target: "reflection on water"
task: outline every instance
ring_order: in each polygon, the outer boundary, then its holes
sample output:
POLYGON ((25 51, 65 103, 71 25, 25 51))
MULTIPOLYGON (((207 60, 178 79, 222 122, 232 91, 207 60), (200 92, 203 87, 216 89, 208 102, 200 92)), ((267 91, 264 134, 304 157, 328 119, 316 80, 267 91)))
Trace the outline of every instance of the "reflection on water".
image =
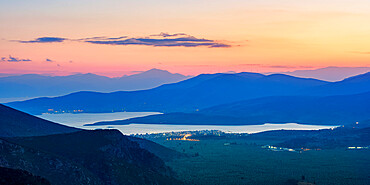
POLYGON ((104 128, 116 129, 120 130, 123 134, 138 134, 153 133, 185 131, 206 130, 220 130, 224 132, 235 133, 254 133, 271 130, 278 130, 282 129, 289 130, 313 130, 334 128, 336 126, 308 125, 298 124, 294 123, 276 124, 271 124, 267 123, 263 125, 252 125, 236 126, 202 125, 174 125, 152 124, 138 124, 122 125, 118 125, 88 126, 82 126, 85 124, 94 123, 100 121, 109 121, 127 119, 131 118, 157 114, 162 114, 157 112, 120 112, 116 113, 90 113, 72 114, 68 113, 64 114, 44 114, 38 117, 55 122, 70 126, 86 129, 100 129, 104 128))
POLYGON ((39 117, 55 122, 67 125, 76 127, 83 128, 82 126, 85 124, 90 124, 101 121, 110 121, 127 119, 137 117, 141 117, 151 115, 160 114, 162 113, 156 112, 116 112, 114 113, 82 113, 74 114, 70 113, 58 114, 43 114, 37 117, 39 117))

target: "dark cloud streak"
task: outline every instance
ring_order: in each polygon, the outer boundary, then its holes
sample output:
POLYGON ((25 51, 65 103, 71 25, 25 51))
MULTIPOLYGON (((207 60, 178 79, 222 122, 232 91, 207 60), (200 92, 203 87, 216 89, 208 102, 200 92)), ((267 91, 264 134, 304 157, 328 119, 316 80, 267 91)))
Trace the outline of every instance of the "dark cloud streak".
POLYGON ((159 38, 148 37, 142 38, 132 38, 112 40, 88 40, 84 42, 86 42, 95 44, 114 45, 141 45, 159 47, 180 47, 178 46, 186 47, 190 47, 207 46, 210 48, 225 48, 230 47, 232 46, 227 44, 221 43, 219 43, 213 40, 205 39, 201 38, 201 39, 191 36, 183 34, 172 34, 174 35, 166 34, 164 36, 162 32, 160 35, 155 35, 155 37, 161 37, 159 38))
POLYGON ((1 60, 0 61, 3 62, 26 62, 31 61, 33 60, 27 59, 20 59, 16 57, 12 57, 10 54, 9 57, 1 57, 1 60))
POLYGON ((182 36, 189 36, 187 34, 183 33, 170 34, 162 32, 163 33, 150 35, 151 36, 157 37, 155 36, 163 37, 167 37, 182 36))
POLYGON ((63 42, 67 40, 76 41, 95 44, 108 45, 122 45, 126 46, 131 45, 138 45, 160 47, 194 47, 205 46, 209 48, 224 48, 233 47, 231 45, 213 40, 201 38, 197 38, 193 36, 184 33, 180 33, 170 34, 161 32, 163 33, 152 35, 146 37, 130 38, 126 36, 114 37, 94 37, 78 39, 69 39, 58 37, 43 37, 37 38, 33 40, 27 41, 17 41, 23 43, 48 43, 63 42))
POLYGON ((55 61, 48 58, 47 57, 45 61, 48 62, 53 62, 55 61))
POLYGON ((24 43, 49 43, 62 42, 66 40, 67 40, 69 39, 58 37, 39 37, 41 38, 37 38, 33 40, 25 41, 19 41, 17 42, 24 43))

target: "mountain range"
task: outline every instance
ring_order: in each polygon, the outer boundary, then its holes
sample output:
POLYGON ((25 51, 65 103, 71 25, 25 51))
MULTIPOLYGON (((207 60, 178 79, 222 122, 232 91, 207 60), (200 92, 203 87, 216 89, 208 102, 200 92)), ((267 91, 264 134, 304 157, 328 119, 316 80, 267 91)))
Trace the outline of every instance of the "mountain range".
POLYGON ((221 74, 204 74, 176 83, 163 85, 159 87, 147 90, 135 91, 119 91, 111 93, 85 92, 80 92, 74 93, 64 96, 52 98, 39 98, 21 102, 8 103, 9 106, 34 114, 39 114, 49 112, 74 112, 79 109, 85 112, 103 112, 136 111, 178 112, 191 112, 200 109, 225 103, 254 98, 277 95, 291 95, 312 87, 328 84, 328 82, 312 79, 297 78, 291 76, 278 74, 266 75, 255 73, 221 74))
POLYGON ((178 82, 190 77, 176 73, 174 74, 164 70, 156 69, 152 69, 147 71, 128 76, 124 76, 116 78, 111 78, 90 73, 84 74, 78 74, 66 76, 47 76, 35 74, 28 74, 12 76, 0 77, 0 98, 34 97, 47 96, 61 96, 72 92, 85 91, 89 91, 110 92, 122 90, 129 91, 148 89, 156 87, 163 84, 178 82))
MULTIPOLYGON (((158 111, 164 114, 107 122, 99 122, 91 125, 118 125, 136 123, 154 124, 209 125, 251 125, 267 123, 283 123, 290 122, 325 125, 344 125, 346 127, 319 131, 287 131, 267 132, 250 136, 258 138, 285 139, 276 146, 295 148, 309 147, 314 148, 347 147, 356 144, 360 146, 368 146, 369 142, 370 111, 370 73, 355 76, 336 82, 331 82, 308 78, 301 78, 283 74, 266 75, 255 73, 246 73, 220 74, 204 74, 175 83, 162 85, 151 89, 134 91, 119 91, 110 93, 85 91, 52 98, 38 98, 26 101, 12 102, 5 105, 0 104, 0 171, 9 175, 2 177, 0 183, 4 182, 54 184, 60 185, 69 184, 115 185, 122 184, 182 184, 165 162, 186 155, 148 140, 124 135, 117 130, 86 130, 69 127, 35 117, 30 114, 53 113, 64 113, 134 111, 158 111)), ((87 81, 94 81, 93 77, 87 81)))
POLYGON ((365 73, 370 72, 370 67, 340 67, 331 66, 323 68, 306 70, 298 70, 290 72, 281 72, 284 74, 305 78, 313 78, 328 81, 332 81, 332 82, 336 81, 340 81, 344 79, 349 77, 354 76, 365 73))
POLYGON ((153 111, 166 113, 181 112, 196 112, 203 109, 218 105, 271 96, 324 96, 345 95, 365 93, 370 91, 370 73, 360 75, 337 82, 328 82, 315 79, 305 78, 300 78, 282 74, 265 75, 256 73, 247 73, 228 74, 202 74, 192 78, 176 83, 162 85, 154 89, 135 91, 119 91, 111 93, 85 92, 78 92, 63 96, 52 98, 40 98, 19 102, 13 102, 6 104, 12 107, 32 114, 70 112, 109 112, 132 111, 153 111))
POLYGON ((216 106, 200 110, 195 113, 172 113, 148 116, 114 121, 98 122, 86 126, 97 125, 122 125, 134 123, 149 124, 166 124, 189 125, 252 125, 268 123, 298 123, 316 125, 347 125, 359 122, 361 126, 370 126, 368 122, 370 118, 369 109, 370 111, 370 92, 360 94, 329 96, 322 97, 312 96, 274 96, 241 101, 216 106))

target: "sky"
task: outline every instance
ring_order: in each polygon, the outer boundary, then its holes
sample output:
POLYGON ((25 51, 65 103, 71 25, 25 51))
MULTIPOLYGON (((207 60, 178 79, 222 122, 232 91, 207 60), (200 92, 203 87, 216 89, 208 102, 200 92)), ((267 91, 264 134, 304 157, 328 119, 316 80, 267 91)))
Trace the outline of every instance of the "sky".
POLYGON ((233 71, 272 72, 312 69, 330 66, 349 67, 370 67, 370 0, 364 0, 253 0, 129 0, 13 0, 0 0, 0 73, 14 73, 18 74, 29 73, 64 75, 76 73, 93 73, 111 76, 120 76, 154 68, 164 69, 174 73, 181 73, 187 75, 233 71))

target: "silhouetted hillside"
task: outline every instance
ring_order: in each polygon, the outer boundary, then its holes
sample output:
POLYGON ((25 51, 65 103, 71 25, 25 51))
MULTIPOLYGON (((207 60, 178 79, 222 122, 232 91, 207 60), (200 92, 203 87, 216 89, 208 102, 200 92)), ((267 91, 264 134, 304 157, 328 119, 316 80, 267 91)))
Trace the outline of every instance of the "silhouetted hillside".
POLYGON ((7 137, 30 136, 34 136, 47 135, 63 133, 68 133, 73 132, 81 130, 79 129, 70 127, 51 122, 34 116, 28 114, 0 104, 0 137, 7 137))
POLYGON ((87 182, 94 185, 103 184, 102 181, 95 177, 95 175, 80 165, 72 161, 67 159, 62 156, 58 156, 53 154, 36 149, 19 145, 15 143, 0 139, 0 166, 25 170, 35 175, 40 176, 46 178, 53 184, 67 185, 72 184, 83 184, 87 182))
POLYGON ((144 139, 135 137, 128 137, 129 140, 133 141, 138 143, 140 147, 144 149, 149 151, 160 158, 165 161, 170 161, 177 158, 186 157, 186 155, 184 154, 168 148, 149 140, 144 139))
POLYGON ((128 137, 123 135, 118 130, 97 130, 93 131, 82 131, 66 134, 33 137, 17 138, 7 138, 0 143, 2 160, 0 160, 0 166, 6 165, 13 168, 18 168, 26 170, 34 174, 42 176, 48 179, 53 184, 155 184, 180 184, 180 182, 173 178, 173 173, 164 163, 161 159, 146 150, 141 148, 138 143, 131 141, 128 137))
POLYGON ((50 185, 50 182, 43 178, 39 176, 35 176, 28 172, 23 170, 18 169, 14 169, 2 167, 0 167, 0 184, 5 185, 50 185))

